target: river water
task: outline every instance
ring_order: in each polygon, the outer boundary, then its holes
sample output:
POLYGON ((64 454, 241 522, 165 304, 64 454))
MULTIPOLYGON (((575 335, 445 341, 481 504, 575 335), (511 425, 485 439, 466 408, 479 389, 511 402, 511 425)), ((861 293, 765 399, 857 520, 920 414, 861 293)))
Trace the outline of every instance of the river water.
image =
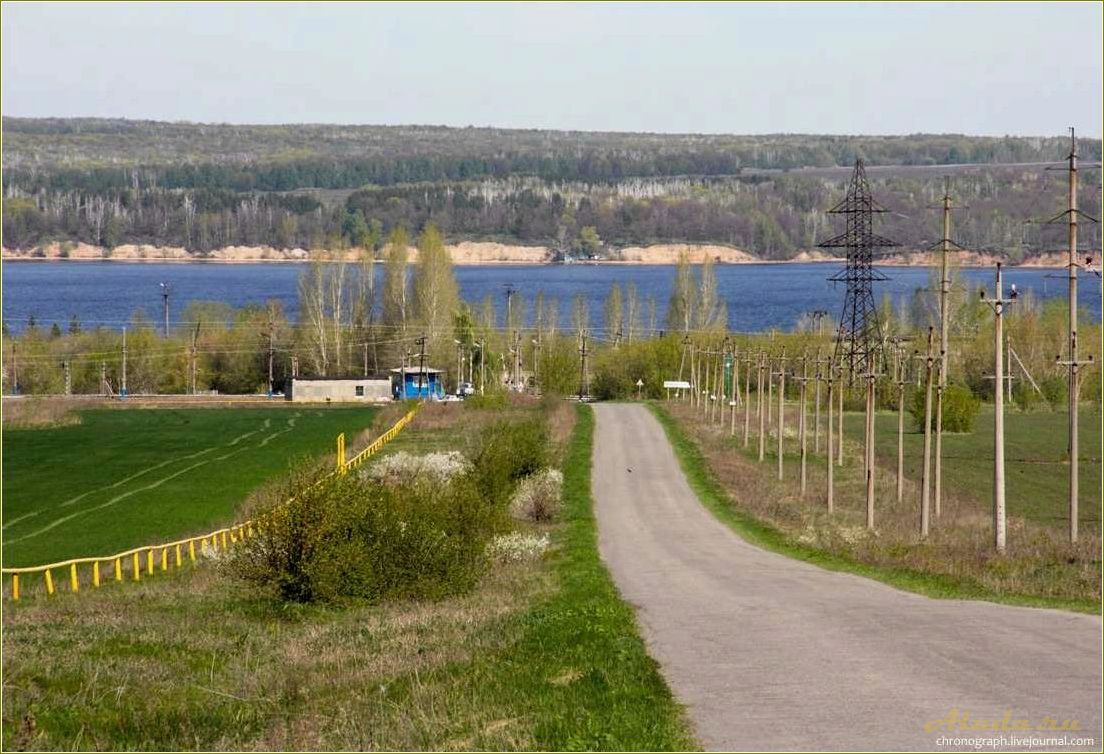
MULTIPOLYGON (((160 282, 171 283, 170 319, 176 323, 190 300, 216 300, 236 306, 278 298, 293 321, 298 315, 297 278, 305 268, 302 264, 137 263, 54 261, 48 262, 4 262, 2 269, 2 315, 9 328, 19 332, 33 315, 40 327, 57 323, 64 329, 73 315, 86 327, 122 328, 139 309, 155 322, 161 322, 160 282)), ((582 293, 589 305, 591 327, 603 328, 603 302, 612 283, 635 283, 642 303, 653 295, 657 301, 657 325, 664 328, 666 308, 674 278, 675 267, 644 265, 577 265, 561 266, 471 266, 454 268, 463 299, 476 303, 490 293, 502 320, 508 288, 521 294, 531 318, 533 297, 542 290, 546 298, 558 298, 561 326, 570 325, 573 296, 582 293)), ((730 330, 757 331, 773 328, 791 329, 803 313, 823 309, 838 318, 845 290, 842 284, 827 281, 840 269, 835 263, 717 265, 718 291, 727 304, 730 330)), ((1065 270, 1011 268, 1005 271, 1005 284, 1043 299, 1066 295, 1065 270)), ((928 268, 880 267, 889 280, 874 284, 876 302, 888 291, 896 304, 911 297, 917 288, 929 289, 934 281, 928 268)), ((1101 287, 1099 278, 1083 271, 1079 302, 1094 322, 1101 320, 1101 287)), ((963 285, 983 284, 993 289, 993 269, 962 269, 963 285)))

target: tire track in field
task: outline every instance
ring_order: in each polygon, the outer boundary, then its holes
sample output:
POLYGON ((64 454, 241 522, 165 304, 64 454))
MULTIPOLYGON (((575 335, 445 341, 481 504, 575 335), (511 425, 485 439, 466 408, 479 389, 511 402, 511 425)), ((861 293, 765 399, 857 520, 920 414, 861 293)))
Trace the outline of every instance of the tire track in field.
MULTIPOLYGON (((276 437, 291 431, 294 427, 297 417, 301 414, 297 413, 288 420, 286 428, 267 436, 256 446, 247 445, 217 457, 205 459, 159 479, 152 483, 120 494, 101 504, 80 510, 62 517, 31 533, 6 541, 4 545, 10 545, 38 536, 82 515, 104 509, 138 493, 154 489, 171 480, 208 463, 226 459, 252 449, 259 449, 276 437)), ((255 430, 238 437, 223 447, 230 447, 261 430, 255 430)), ((262 429, 271 427, 270 419, 266 419, 262 429)), ((209 448, 202 452, 208 452, 216 448, 209 448)), ((198 453, 189 457, 196 457, 198 453)))
MULTIPOLYGON (((201 450, 197 452, 175 457, 150 466, 113 483, 89 490, 60 503, 57 507, 62 508, 71 506, 88 496, 107 490, 117 488, 148 473, 183 460, 188 460, 213 451, 217 449, 217 444, 201 450)), ((49 509, 39 509, 22 515, 5 522, 0 529, 5 530, 25 520, 39 515, 49 509)), ((265 419, 264 423, 261 428, 244 433, 233 439, 226 447, 237 445, 241 441, 271 426, 271 419, 265 419)))

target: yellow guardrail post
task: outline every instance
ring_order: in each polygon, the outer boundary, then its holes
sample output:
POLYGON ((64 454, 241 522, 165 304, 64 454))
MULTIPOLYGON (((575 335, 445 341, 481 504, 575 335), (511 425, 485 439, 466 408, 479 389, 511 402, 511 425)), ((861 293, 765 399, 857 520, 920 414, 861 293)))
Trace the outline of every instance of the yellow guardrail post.
POLYGON ((114 573, 116 581, 122 581, 123 577, 122 575, 121 558, 116 557, 114 561, 114 573))
POLYGON ((336 469, 339 474, 346 474, 345 451, 345 433, 340 433, 337 437, 336 464, 336 469))
POLYGON ((93 562, 93 586, 97 589, 100 585, 100 565, 99 561, 93 562))
POLYGON ((12 592, 11 592, 13 601, 19 601, 19 574, 13 574, 12 583, 12 592))
POLYGON ((152 547, 147 550, 147 575, 153 575, 154 571, 154 558, 153 549, 152 547))
POLYGON ((189 554, 189 558, 191 562, 195 562, 196 558, 195 551, 195 539, 188 541, 189 554))
POLYGON ((134 581, 139 581, 141 577, 140 576, 140 571, 139 556, 136 551, 133 555, 133 564, 132 568, 133 578, 134 581))
POLYGON ((54 594, 54 585, 51 571, 47 568, 44 573, 44 578, 47 592, 50 596, 54 594))
POLYGON ((77 567, 76 563, 72 563, 70 566, 70 583, 72 592, 79 592, 79 583, 77 567))
POLYGON ((182 554, 181 547, 180 543, 177 543, 175 549, 175 565, 178 569, 182 564, 182 554))

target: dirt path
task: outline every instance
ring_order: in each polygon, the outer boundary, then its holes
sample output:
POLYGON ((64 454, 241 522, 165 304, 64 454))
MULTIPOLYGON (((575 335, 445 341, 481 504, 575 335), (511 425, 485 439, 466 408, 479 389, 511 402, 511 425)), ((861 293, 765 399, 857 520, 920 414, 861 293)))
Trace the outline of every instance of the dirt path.
MULTIPOLYGON (((828 571, 750 546, 706 511, 689 487, 660 425, 644 406, 629 404, 596 405, 593 483, 601 553, 624 597, 636 607, 650 649, 679 699, 686 704, 704 747, 725 750, 911 750, 968 749, 970 745, 941 746, 939 736, 997 736, 1001 733, 965 733, 925 730, 925 722, 943 720, 955 709, 972 719, 1028 720, 1033 727, 1051 718, 1077 720, 1081 730, 1069 733, 1030 732, 1038 736, 1076 736, 1094 739, 1088 746, 1047 748, 1101 749, 1101 617, 963 601, 932 600, 849 574, 828 571)), ((1009 741, 1004 748, 1024 749, 1009 741)))

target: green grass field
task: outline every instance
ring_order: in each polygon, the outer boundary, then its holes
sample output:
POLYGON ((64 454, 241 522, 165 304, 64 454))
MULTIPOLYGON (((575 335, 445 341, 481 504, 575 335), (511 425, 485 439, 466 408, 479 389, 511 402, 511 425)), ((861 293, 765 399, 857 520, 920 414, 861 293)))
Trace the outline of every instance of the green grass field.
MULTIPOLYGON (((1009 515, 1027 518, 1041 524, 1064 528, 1067 522, 1068 492, 1067 434, 1068 414, 1059 412, 1022 413, 1012 410, 1005 413, 1006 497, 1009 515)), ((976 421, 973 432, 968 434, 944 434, 944 487, 988 505, 991 500, 993 467, 993 406, 985 403, 976 421)), ((1100 414, 1087 407, 1080 414, 1080 448, 1079 521, 1083 532, 1099 531, 1101 518, 1101 451, 1100 414)), ((877 413, 876 424, 878 461, 884 475, 896 473, 897 413, 885 411, 877 413)), ((923 462, 923 433, 917 430, 910 416, 905 414, 905 476, 920 481, 923 462)), ((862 443, 863 414, 849 413, 845 415, 845 432, 852 440, 862 443)))
MULTIPOLYGON (((622 601, 599 556, 590 490, 593 417, 590 407, 562 404, 547 413, 557 456, 564 460, 563 520, 548 524, 517 523, 520 531, 551 536, 553 544, 543 558, 493 564, 475 591, 433 602, 395 601, 382 604, 300 605, 282 603, 235 580, 231 570, 202 565, 124 584, 4 605, 3 656, 4 679, 2 743, 3 750, 169 750, 366 751, 687 750, 697 748, 682 711, 646 651, 631 606, 622 601)), ((465 448, 490 422, 535 416, 533 403, 505 411, 467 410, 457 406, 427 406, 394 443, 410 452, 465 448)))
POLYGON ((368 427, 375 413, 372 408, 284 408, 163 409, 91 410, 82 412, 79 425, 3 431, 3 566, 38 565, 78 556, 108 555, 135 546, 213 529, 232 520, 237 507, 249 492, 268 479, 283 472, 296 460, 333 451, 336 435, 344 431, 349 439, 368 427))

